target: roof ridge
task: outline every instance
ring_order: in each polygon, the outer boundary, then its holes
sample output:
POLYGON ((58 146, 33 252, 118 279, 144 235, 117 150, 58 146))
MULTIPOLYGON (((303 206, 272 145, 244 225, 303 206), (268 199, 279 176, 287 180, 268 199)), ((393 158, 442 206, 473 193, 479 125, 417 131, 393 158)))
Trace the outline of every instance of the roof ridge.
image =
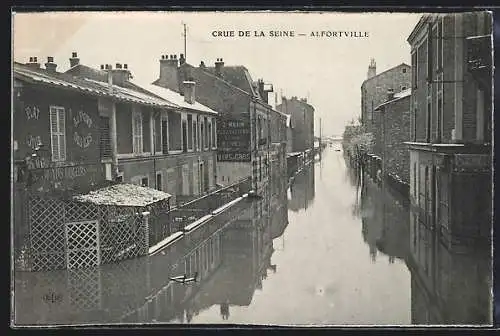
POLYGON ((401 63, 391 68, 385 70, 371 77, 366 79, 362 82, 362 86, 367 82, 387 72, 395 69, 403 65, 405 65, 411 68, 411 66, 404 62, 401 63))

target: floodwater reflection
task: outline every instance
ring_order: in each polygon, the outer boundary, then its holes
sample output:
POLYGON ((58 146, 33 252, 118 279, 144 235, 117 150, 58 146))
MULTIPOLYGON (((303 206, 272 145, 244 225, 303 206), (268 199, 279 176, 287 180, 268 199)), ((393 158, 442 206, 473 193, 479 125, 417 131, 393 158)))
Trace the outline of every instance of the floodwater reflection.
POLYGON ((418 227, 410 209, 394 194, 347 167, 341 153, 327 148, 321 160, 298 173, 289 188, 286 180, 272 181, 261 199, 245 200, 156 255, 103 266, 96 269, 37 273, 15 273, 15 321, 17 325, 34 324, 179 323, 226 324, 347 325, 384 325, 485 323, 490 320, 489 263, 485 256, 462 249, 459 253, 449 250, 431 234, 418 227), (171 277, 183 275, 191 276, 198 271, 199 281, 187 284, 170 281, 171 277))

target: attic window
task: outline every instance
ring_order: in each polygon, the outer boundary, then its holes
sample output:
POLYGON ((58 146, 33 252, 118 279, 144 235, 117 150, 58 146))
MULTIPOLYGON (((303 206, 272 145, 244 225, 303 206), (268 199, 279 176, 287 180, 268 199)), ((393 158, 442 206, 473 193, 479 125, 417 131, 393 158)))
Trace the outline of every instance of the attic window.
POLYGON ((408 69, 404 68, 402 69, 402 73, 406 73, 406 70, 408 69))
POLYGON ((401 91, 403 91, 407 90, 407 86, 401 86, 401 91))

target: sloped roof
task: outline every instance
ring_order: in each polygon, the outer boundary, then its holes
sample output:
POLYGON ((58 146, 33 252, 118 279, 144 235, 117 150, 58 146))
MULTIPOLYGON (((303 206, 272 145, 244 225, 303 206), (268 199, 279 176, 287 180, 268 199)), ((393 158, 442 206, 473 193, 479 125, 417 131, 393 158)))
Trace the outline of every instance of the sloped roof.
POLYGON ((411 96, 411 88, 409 89, 407 89, 394 94, 394 96, 392 100, 384 102, 376 107, 375 110, 377 110, 382 107, 389 104, 400 100, 407 97, 411 96))
POLYGON ((86 78, 81 78, 68 73, 62 73, 50 71, 43 69, 35 69, 23 64, 15 62, 14 65, 14 77, 31 82, 38 83, 54 86, 100 96, 111 96, 124 101, 134 102, 145 105, 162 106, 177 107, 177 106, 152 94, 148 94, 129 88, 113 85, 113 91, 109 92, 109 85, 107 82, 86 78))
POLYGON ((152 188, 144 187, 132 184, 118 184, 96 190, 83 195, 77 195, 72 198, 75 200, 81 202, 87 202, 102 205, 111 205, 124 206, 141 207, 146 206, 171 197, 170 194, 152 188))
MULTIPOLYGON (((222 80, 223 79, 228 82, 244 91, 245 91, 255 96, 259 96, 258 92, 253 85, 253 81, 247 68, 241 65, 231 66, 224 65, 221 69, 222 80)), ((205 69, 215 75, 215 67, 208 67, 205 69)))
POLYGON ((362 86, 361 84, 362 88, 365 84, 366 83, 380 77, 380 76, 385 74, 391 71, 393 71, 403 66, 405 66, 411 68, 411 66, 403 62, 403 63, 400 64, 391 68, 385 70, 378 74, 363 81, 362 86))
POLYGON ((13 70, 15 78, 26 80, 30 82, 47 84, 48 85, 57 86, 68 89, 99 95, 110 95, 107 91, 100 86, 86 81, 82 79, 66 74, 48 71, 44 69, 35 69, 23 64, 15 62, 13 70))
POLYGON ((182 96, 177 92, 154 84, 148 83, 140 83, 134 80, 130 83, 132 83, 145 89, 151 92, 165 100, 169 101, 177 106, 200 111, 213 114, 217 114, 217 112, 206 106, 198 102, 191 104, 185 101, 184 96, 182 96))
MULTIPOLYGON (((153 93, 149 94, 135 90, 116 85, 113 85, 113 95, 114 95, 121 99, 149 105, 154 105, 164 107, 169 107, 176 108, 179 106, 171 102, 155 96, 153 93)), ((85 78, 86 81, 99 85, 105 89, 110 88, 108 83, 85 78)))

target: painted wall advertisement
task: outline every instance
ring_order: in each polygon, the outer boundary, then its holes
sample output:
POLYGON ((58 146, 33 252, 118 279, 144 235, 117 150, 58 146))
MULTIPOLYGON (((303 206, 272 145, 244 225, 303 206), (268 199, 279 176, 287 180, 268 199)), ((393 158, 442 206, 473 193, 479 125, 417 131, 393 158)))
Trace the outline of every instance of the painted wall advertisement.
POLYGON ((247 162, 251 161, 251 157, 250 153, 251 149, 251 127, 249 119, 241 118, 224 118, 219 121, 217 126, 218 130, 217 134, 218 138, 218 146, 217 157, 218 161, 247 162))

